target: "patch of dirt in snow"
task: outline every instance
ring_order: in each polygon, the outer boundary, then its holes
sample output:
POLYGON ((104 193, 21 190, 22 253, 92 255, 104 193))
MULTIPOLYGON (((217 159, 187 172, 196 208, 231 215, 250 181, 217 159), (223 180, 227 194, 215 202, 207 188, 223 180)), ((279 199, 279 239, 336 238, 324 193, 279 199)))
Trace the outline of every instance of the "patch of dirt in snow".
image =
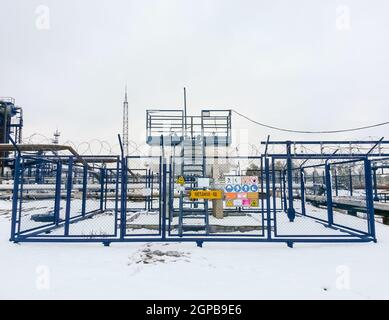
MULTIPOLYGON (((182 261, 186 262, 190 262, 189 257, 190 259, 190 253, 181 251, 174 250, 154 249, 153 248, 154 245, 149 243, 145 245, 142 249, 140 249, 129 258, 128 266, 144 264, 142 265, 152 264, 169 263, 173 263, 182 261)), ((163 245, 164 247, 168 245, 163 245)))

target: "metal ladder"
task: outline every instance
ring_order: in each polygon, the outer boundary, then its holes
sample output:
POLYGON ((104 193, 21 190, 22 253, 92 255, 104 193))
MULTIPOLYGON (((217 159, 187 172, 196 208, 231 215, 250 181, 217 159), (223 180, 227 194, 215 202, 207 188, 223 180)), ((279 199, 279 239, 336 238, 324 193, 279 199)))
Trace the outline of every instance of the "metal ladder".
POLYGON ((184 232, 196 232, 203 231, 208 234, 209 219, 208 208, 208 200, 200 199, 193 201, 189 199, 189 190, 201 190, 197 184, 197 177, 204 177, 206 172, 205 167, 205 148, 203 135, 197 137, 189 136, 184 138, 181 152, 182 162, 182 174, 186 180, 184 185, 185 191, 180 193, 179 206, 179 235, 182 236, 184 232))

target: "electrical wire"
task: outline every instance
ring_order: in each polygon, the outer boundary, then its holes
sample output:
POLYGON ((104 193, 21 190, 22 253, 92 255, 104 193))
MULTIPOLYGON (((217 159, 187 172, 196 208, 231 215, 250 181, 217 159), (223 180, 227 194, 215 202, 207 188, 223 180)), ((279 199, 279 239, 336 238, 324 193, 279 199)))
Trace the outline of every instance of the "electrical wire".
POLYGON ((371 125, 359 127, 347 129, 333 130, 315 131, 295 130, 282 128, 262 123, 255 120, 233 109, 231 111, 251 122, 260 126, 275 130, 286 132, 298 133, 307 134, 328 134, 339 133, 357 131, 387 125, 389 124, 389 121, 371 125))

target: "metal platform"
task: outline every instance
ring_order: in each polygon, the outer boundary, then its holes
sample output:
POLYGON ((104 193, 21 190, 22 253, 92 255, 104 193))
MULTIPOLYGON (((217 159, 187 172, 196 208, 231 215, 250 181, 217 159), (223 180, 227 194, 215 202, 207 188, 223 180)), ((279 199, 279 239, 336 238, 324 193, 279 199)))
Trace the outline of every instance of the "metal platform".
POLYGON ((180 144, 186 139, 204 140, 205 146, 228 146, 232 143, 231 136, 231 110, 202 110, 200 116, 185 116, 183 110, 147 110, 146 114, 147 144, 153 146, 175 146, 180 144))

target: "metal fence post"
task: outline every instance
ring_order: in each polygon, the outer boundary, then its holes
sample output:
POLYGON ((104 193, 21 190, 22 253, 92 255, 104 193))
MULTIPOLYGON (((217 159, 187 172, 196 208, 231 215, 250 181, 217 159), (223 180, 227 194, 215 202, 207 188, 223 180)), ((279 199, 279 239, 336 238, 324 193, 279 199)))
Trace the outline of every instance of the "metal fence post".
POLYGON ((126 234, 126 219, 127 207, 126 209, 127 203, 127 176, 128 178, 127 171, 127 158, 122 155, 121 164, 121 199, 120 226, 120 239, 124 239, 124 238, 126 234))
POLYGON ((285 174, 286 172, 284 169, 282 172, 282 176, 283 192, 283 200, 284 206, 283 204, 284 212, 287 212, 287 203, 286 186, 286 178, 285 174))
POLYGON ((280 194, 280 205, 282 211, 284 208, 283 196, 283 192, 282 175, 282 170, 280 170, 279 173, 279 178, 280 194))
POLYGON ((20 164, 21 158, 19 153, 15 159, 14 178, 14 183, 12 201, 12 211, 11 228, 11 232, 10 241, 15 241, 16 227, 17 221, 17 215, 19 192, 20 174, 21 176, 20 164))
POLYGON ((166 236, 166 211, 167 207, 166 202, 166 195, 167 195, 166 191, 167 177, 166 178, 167 173, 165 160, 163 157, 162 162, 163 160, 162 171, 162 194, 163 200, 162 205, 163 203, 162 212, 162 239, 165 240, 166 236))
POLYGON ((287 214, 290 222, 293 222, 295 218, 295 211, 293 201, 293 176, 292 167, 291 146, 291 141, 287 141, 287 167, 288 197, 288 205, 287 214))
POLYGON ((326 187, 327 203, 327 207, 328 221, 329 225, 332 225, 333 223, 333 212, 332 193, 331 175, 330 170, 330 164, 326 163, 325 166, 325 181, 326 187))
POLYGON ((105 177, 105 168, 101 168, 103 169, 100 169, 100 211, 103 211, 104 209, 104 195, 105 177))
POLYGON ((61 193, 62 173, 62 162, 58 160, 57 165, 56 177, 55 196, 54 216, 54 222, 57 226, 58 225, 60 221, 60 211, 61 193))
POLYGON ((267 239, 270 240, 271 238, 271 210, 270 205, 271 207, 270 190, 270 176, 269 159, 265 157, 265 178, 266 198, 266 207, 267 219, 266 217, 267 223, 267 239))
POLYGON ((83 216, 85 216, 86 211, 86 207, 87 189, 88 169, 87 165, 84 165, 83 170, 83 177, 82 202, 82 211, 81 211, 83 216))
POLYGON ((300 169, 300 183, 301 201, 301 205, 302 215, 306 216, 305 199, 305 176, 304 169, 300 169))
POLYGON ((72 175, 73 168, 73 156, 69 157, 68 169, 67 186, 67 192, 66 205, 65 222, 64 231, 64 235, 67 236, 69 235, 69 226, 70 218, 71 202, 72 190, 72 186, 73 178, 72 180, 73 174, 72 175))
POLYGON ((271 171, 272 169, 272 186, 273 204, 273 211, 275 215, 276 213, 276 184, 275 179, 276 181, 275 168, 274 160, 272 157, 271 171))
POLYGON ((368 232, 373 238, 375 242, 376 240, 375 226, 374 209, 373 193, 372 178, 371 172, 372 170, 371 166, 371 162, 369 159, 365 159, 364 161, 365 177, 366 199, 367 210, 368 216, 368 232))

